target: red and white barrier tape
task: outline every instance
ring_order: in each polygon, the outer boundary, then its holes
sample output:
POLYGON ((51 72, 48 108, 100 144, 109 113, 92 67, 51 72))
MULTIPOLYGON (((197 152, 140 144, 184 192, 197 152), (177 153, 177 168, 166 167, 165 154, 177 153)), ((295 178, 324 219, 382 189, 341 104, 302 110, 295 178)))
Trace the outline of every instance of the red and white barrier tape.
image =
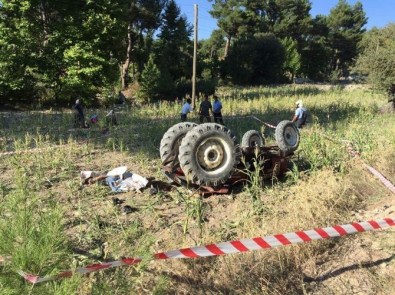
MULTIPOLYGON (((327 239, 346 235, 356 233, 388 228, 395 225, 395 218, 386 218, 384 219, 367 221, 310 230, 294 232, 263 237, 258 237, 251 239, 244 239, 201 246, 180 249, 157 253, 152 256, 154 260, 185 258, 193 258, 223 255, 257 250, 271 248, 293 244, 309 242, 313 240, 327 239)), ((125 258, 115 261, 90 265, 61 273, 54 276, 41 277, 20 271, 18 273, 27 281, 33 284, 63 278, 70 277, 75 274, 87 274, 93 272, 125 265, 133 265, 141 262, 142 258, 125 258)))
POLYGON ((370 166, 365 163, 363 163, 363 166, 367 169, 383 183, 383 185, 387 187, 391 192, 395 194, 395 186, 379 172, 377 170, 370 166))

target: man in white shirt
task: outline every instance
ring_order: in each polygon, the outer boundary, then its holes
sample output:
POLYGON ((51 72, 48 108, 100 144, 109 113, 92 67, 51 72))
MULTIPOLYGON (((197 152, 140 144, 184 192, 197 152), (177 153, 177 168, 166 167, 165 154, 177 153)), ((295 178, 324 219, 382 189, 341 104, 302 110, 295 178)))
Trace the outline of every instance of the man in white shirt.
POLYGON ((187 114, 190 112, 192 112, 191 100, 189 97, 182 107, 181 114, 181 121, 184 122, 187 120, 187 114))
POLYGON ((307 109, 303 106, 303 102, 302 100, 298 100, 296 103, 296 108, 295 113, 292 120, 296 125, 298 129, 300 129, 306 124, 307 116, 307 109))

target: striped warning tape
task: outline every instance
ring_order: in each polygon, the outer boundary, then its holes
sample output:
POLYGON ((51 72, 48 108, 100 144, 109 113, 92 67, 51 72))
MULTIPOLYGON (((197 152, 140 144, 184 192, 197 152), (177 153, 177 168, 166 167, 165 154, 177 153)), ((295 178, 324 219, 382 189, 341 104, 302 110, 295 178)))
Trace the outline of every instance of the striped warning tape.
POLYGON ((383 185, 387 187, 391 192, 395 194, 395 186, 379 172, 377 170, 370 166, 365 163, 363 163, 363 166, 367 169, 383 183, 383 185))
MULTIPOLYGON (((186 258, 193 258, 223 255, 251 251, 308 242, 315 240, 325 239, 343 236, 350 234, 388 228, 395 225, 395 218, 387 218, 383 219, 367 221, 310 230, 304 231, 300 231, 263 237, 258 237, 251 239, 244 239, 201 246, 173 250, 154 254, 152 259, 156 260, 186 258)), ((75 274, 87 274, 93 272, 125 265, 133 265, 141 262, 142 258, 125 258, 115 261, 90 265, 61 273, 54 276, 41 277, 21 271, 18 272, 25 280, 33 284, 63 278, 70 277, 75 274)))

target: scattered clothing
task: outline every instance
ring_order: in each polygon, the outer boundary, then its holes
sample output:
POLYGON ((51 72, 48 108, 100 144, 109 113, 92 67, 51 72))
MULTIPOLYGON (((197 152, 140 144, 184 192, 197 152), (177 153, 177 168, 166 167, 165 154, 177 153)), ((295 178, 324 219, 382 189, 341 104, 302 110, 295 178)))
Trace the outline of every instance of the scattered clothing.
POLYGON ((132 207, 128 205, 126 205, 122 208, 122 212, 125 214, 129 214, 135 212, 139 211, 138 210, 137 208, 132 207))
POLYGON ((125 201, 115 197, 116 198, 112 198, 113 205, 115 206, 116 205, 120 205, 124 203, 125 201))
POLYGON ((95 114, 90 117, 90 121, 92 124, 96 124, 98 121, 98 115, 95 114))
POLYGON ((90 184, 97 181, 105 179, 105 183, 110 187, 113 192, 126 192, 132 190, 138 191, 146 186, 149 182, 146 178, 134 173, 128 172, 126 166, 122 166, 114 169, 110 171, 106 174, 102 174, 96 171, 81 171, 80 176, 82 184, 90 184))

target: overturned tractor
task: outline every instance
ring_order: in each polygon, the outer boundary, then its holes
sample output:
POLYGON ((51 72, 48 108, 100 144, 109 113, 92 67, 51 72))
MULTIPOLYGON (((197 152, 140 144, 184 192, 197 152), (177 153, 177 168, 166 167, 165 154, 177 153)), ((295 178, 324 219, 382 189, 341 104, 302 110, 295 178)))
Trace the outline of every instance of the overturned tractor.
POLYGON ((279 176, 287 170, 288 160, 298 147, 300 138, 299 133, 295 125, 289 121, 282 121, 277 126, 275 130, 276 145, 265 146, 264 137, 256 130, 247 131, 242 137, 241 146, 237 141, 236 137, 227 127, 214 123, 207 123, 198 125, 190 122, 179 123, 169 128, 162 138, 160 148, 160 154, 164 173, 170 180, 179 184, 197 188, 204 193, 227 193, 231 185, 248 178, 248 171, 255 169, 260 169, 259 174, 264 178, 279 176), (259 161, 260 165, 256 165, 259 161))

